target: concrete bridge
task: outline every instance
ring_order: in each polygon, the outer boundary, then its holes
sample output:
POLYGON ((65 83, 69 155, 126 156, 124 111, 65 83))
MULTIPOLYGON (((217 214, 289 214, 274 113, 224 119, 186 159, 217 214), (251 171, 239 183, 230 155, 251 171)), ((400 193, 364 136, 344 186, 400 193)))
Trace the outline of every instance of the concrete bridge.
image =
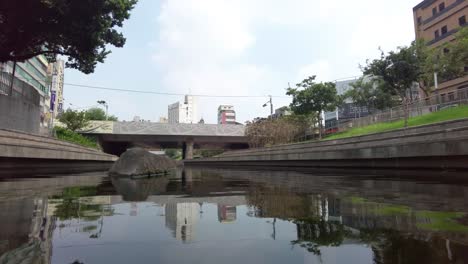
POLYGON ((124 152, 127 148, 137 146, 149 149, 172 148, 183 148, 183 159, 193 159, 193 148, 228 149, 243 149, 248 148, 248 142, 245 133, 245 126, 241 125, 192 124, 172 124, 145 122, 124 122, 102 121, 93 121, 89 128, 80 132, 83 134, 96 136, 105 153, 119 155, 124 152))

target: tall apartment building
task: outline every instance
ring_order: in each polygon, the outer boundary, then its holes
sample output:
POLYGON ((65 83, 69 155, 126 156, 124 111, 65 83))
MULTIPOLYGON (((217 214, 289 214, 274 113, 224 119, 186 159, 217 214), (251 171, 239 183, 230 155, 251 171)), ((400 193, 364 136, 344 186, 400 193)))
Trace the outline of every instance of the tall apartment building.
POLYGON ((16 79, 23 81, 30 85, 36 90, 37 90, 40 96, 41 118, 41 126, 43 127, 48 126, 50 118, 50 84, 48 75, 48 71, 49 63, 43 55, 39 55, 23 62, 16 62, 18 63, 10 62, 4 63, 2 66, 2 71, 12 74, 14 69, 16 79))
POLYGON ((220 105, 218 108, 218 124, 236 124, 236 114, 234 108, 234 106, 230 105, 220 105))
MULTIPOLYGON (((461 27, 465 27, 468 25, 466 21, 468 16, 468 0, 424 0, 413 8, 414 19, 416 38, 425 40, 428 46, 432 48, 440 47, 442 45, 450 41, 455 41, 455 35, 461 27)), ((446 80, 442 79, 438 80, 438 88, 436 92, 440 93, 441 95, 456 91, 457 89, 468 88, 468 68, 465 67, 466 73, 464 77, 450 80, 446 80)), ((450 52, 448 49, 446 52, 450 52)))
POLYGON ((56 62, 49 64, 48 70, 48 74, 50 79, 50 110, 54 118, 59 114, 63 112, 63 98, 64 76, 64 69, 65 69, 63 60, 57 60, 56 62))
POLYGON ((198 123, 197 115, 198 115, 197 101, 195 97, 191 95, 185 95, 184 102, 177 102, 168 106, 168 123, 172 124, 179 123, 191 123, 195 124, 198 123))

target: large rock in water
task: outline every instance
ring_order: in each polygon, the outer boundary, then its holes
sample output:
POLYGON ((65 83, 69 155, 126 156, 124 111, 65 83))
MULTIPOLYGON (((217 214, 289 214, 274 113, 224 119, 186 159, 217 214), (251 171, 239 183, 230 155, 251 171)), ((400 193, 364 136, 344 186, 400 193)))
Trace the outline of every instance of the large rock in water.
POLYGON ((156 155, 149 152, 141 148, 131 148, 122 154, 118 160, 114 163, 109 172, 110 176, 148 176, 158 174, 166 174, 171 170, 176 168, 177 162, 163 155, 156 155))

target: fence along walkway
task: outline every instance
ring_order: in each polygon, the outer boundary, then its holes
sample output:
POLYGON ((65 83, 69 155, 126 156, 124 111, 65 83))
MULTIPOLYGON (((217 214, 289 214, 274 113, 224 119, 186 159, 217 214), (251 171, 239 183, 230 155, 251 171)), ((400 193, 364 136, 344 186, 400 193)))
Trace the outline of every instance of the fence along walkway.
POLYGON ((0 72, 0 96, 11 96, 14 98, 20 98, 38 106, 40 105, 40 94, 30 85, 24 81, 17 78, 18 77, 13 78, 13 87, 11 87, 12 75, 6 72, 0 72))
MULTIPOLYGON (((468 87, 457 91, 441 94, 434 95, 429 97, 411 102, 408 106, 409 113, 409 117, 414 117, 436 112, 449 107, 454 107, 460 105, 468 105, 468 87)), ((367 126, 375 123, 390 122, 400 120, 404 118, 404 104, 385 111, 374 114, 364 117, 348 120, 338 124, 338 131, 343 131, 352 128, 367 126)))

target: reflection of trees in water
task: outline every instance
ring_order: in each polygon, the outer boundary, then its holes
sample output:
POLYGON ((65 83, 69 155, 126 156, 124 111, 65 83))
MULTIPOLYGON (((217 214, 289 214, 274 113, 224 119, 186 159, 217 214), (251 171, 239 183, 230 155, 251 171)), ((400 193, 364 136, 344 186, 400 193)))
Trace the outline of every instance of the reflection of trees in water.
POLYGON ((297 240, 292 241, 292 245, 297 245, 316 255, 321 255, 320 248, 325 246, 338 247, 344 243, 361 244, 369 245, 373 251, 375 264, 400 263, 466 263, 468 259, 468 251, 466 245, 451 242, 443 237, 465 240, 466 233, 460 232, 442 232, 419 228, 417 222, 423 220, 434 222, 434 215, 438 216, 436 220, 441 221, 442 217, 453 215, 446 212, 434 212, 424 211, 424 220, 422 213, 416 213, 417 218, 407 212, 419 212, 409 207, 403 206, 368 202, 364 199, 337 199, 331 195, 317 194, 299 194, 288 188, 261 186, 249 189, 246 199, 252 210, 248 213, 257 217, 276 218, 288 220, 296 224, 297 232, 297 240))
POLYGON ((60 220, 67 220, 79 218, 89 221, 94 221, 99 219, 103 213, 106 215, 113 215, 113 210, 110 206, 106 206, 102 204, 95 204, 92 199, 82 199, 85 197, 97 196, 97 186, 87 186, 85 187, 69 187, 64 189, 61 194, 53 196, 49 201, 52 204, 56 203, 54 214, 60 220))
POLYGON ((352 233, 345 229, 344 225, 338 222, 330 221, 326 221, 323 219, 308 219, 306 220, 296 220, 292 221, 296 224, 297 230, 297 235, 298 239, 291 242, 294 245, 298 245, 304 248, 308 251, 317 255, 321 255, 319 247, 326 246, 330 246, 337 247, 341 245, 346 237, 347 237, 352 233))
POLYGON ((280 219, 305 218, 311 215, 317 215, 311 204, 310 196, 305 194, 299 195, 292 192, 288 189, 273 187, 269 188, 264 186, 253 186, 249 190, 246 196, 247 203, 254 211, 255 216, 260 217, 268 217, 272 218, 275 217, 280 219))
POLYGON ((421 263, 435 264, 454 263, 466 263, 468 256, 468 252, 465 245, 452 243, 440 237, 415 237, 414 235, 393 230, 381 229, 375 229, 365 230, 360 230, 359 239, 363 242, 371 246, 374 256, 374 263, 379 264, 383 264, 396 263, 400 264, 421 263))

